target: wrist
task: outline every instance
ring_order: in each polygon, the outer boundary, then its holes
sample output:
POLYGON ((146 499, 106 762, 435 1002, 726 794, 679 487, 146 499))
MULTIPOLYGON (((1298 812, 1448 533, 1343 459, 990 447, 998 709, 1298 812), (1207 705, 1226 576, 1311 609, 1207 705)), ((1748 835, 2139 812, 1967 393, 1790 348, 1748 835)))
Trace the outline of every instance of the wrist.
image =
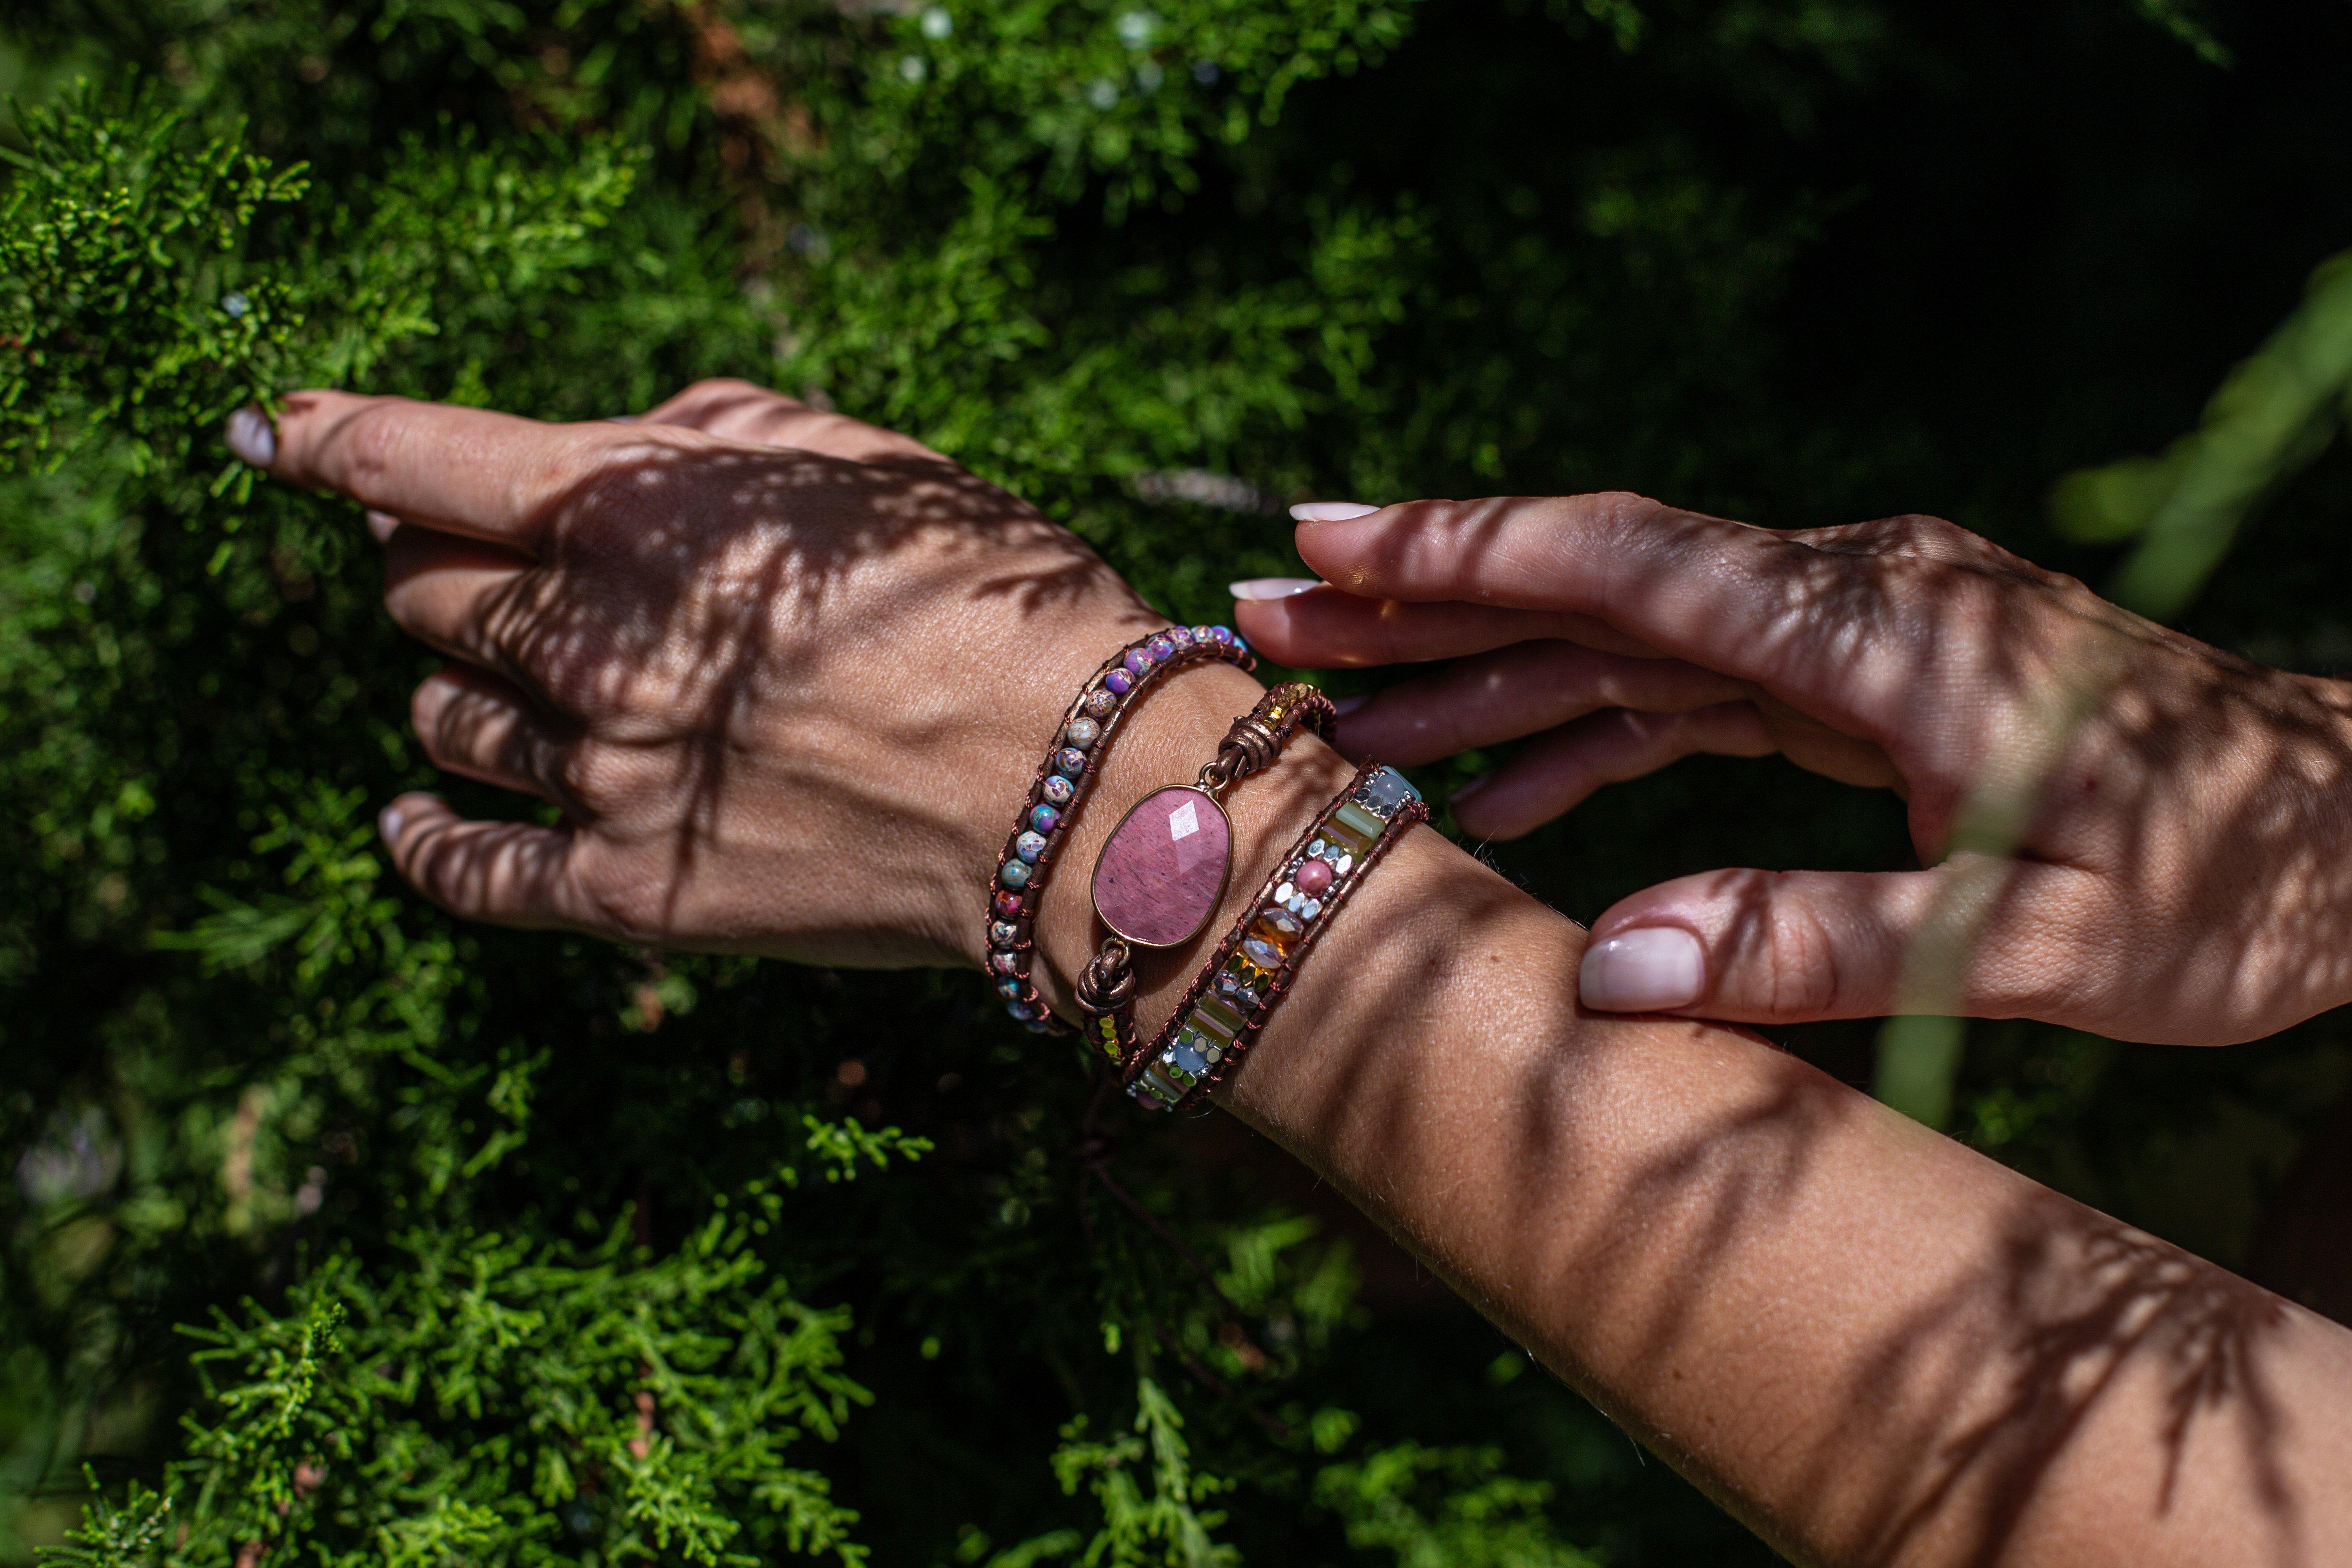
MULTIPOLYGON (((1040 902, 1034 930, 1036 954, 1032 977, 1061 1016, 1076 1017, 1072 984, 1104 935, 1092 908, 1091 880, 1096 860, 1111 832, 1132 806, 1157 788, 1191 782, 1215 752, 1236 715, 1247 712, 1264 691, 1259 682, 1230 666, 1209 665, 1174 673, 1132 710, 1102 760, 1093 788, 1070 823, 1055 876, 1040 902)), ((1352 769, 1312 735, 1296 738, 1278 764, 1242 783, 1223 798, 1233 830, 1233 863, 1217 909, 1194 939, 1177 948, 1135 953, 1138 1030, 1147 1035, 1159 1025, 1222 934, 1256 891, 1295 835, 1347 780, 1352 769)))

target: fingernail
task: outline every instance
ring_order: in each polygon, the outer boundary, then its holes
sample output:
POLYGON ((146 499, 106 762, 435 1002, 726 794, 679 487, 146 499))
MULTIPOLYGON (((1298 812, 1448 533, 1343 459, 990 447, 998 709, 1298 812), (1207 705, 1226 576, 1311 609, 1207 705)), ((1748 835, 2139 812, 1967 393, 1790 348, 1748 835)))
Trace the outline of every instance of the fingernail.
POLYGON ((1370 515, 1383 509, 1378 506, 1349 501, 1314 501, 1290 506, 1289 512, 1294 520, 1302 522, 1344 521, 1370 515))
POLYGON ((1320 579, 1282 578, 1262 578, 1234 582, 1229 584, 1229 591, 1234 599, 1242 601, 1263 601, 1287 598, 1327 585, 1320 579))
POLYGON ((373 535, 379 543, 386 543, 400 525, 398 519, 388 513, 379 510, 370 510, 365 514, 365 521, 373 535))
POLYGON ((248 406, 236 411, 227 421, 225 435, 226 443, 236 457, 252 467, 266 468, 273 465, 278 452, 274 428, 267 416, 257 407, 248 406))
POLYGON ((1333 699, 1333 706, 1337 716, 1343 718, 1361 709, 1372 700, 1371 694, 1356 694, 1333 699))
POLYGON ((1690 931, 1675 927, 1631 929, 1591 946, 1583 959, 1579 978, 1583 1005, 1597 1011, 1640 1013, 1685 1006, 1697 1000, 1704 987, 1704 960, 1699 942, 1690 931))
POLYGON ((404 813, 395 805, 386 805, 379 815, 379 832, 388 844, 396 842, 404 823, 404 813))

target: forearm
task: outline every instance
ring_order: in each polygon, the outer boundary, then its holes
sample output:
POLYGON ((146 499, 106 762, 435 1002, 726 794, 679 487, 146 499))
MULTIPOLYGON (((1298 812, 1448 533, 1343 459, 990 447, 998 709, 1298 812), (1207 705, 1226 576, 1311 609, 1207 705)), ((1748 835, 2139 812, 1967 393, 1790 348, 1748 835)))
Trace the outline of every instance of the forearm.
MULTIPOLYGON (((1581 1016, 1574 999, 1581 931, 1430 833, 1414 832, 1365 883, 1318 948, 1224 1100, 1231 1109, 1314 1165, 1539 1357, 1784 1550, 1823 1562, 2010 1563, 2325 1562, 2351 1536, 2352 1336, 2200 1261, 2085 1209, 1903 1119, 1743 1033, 1700 1024, 1581 1016)), ((1131 798, 1198 768, 1252 685, 1226 672, 1173 682, 1109 762, 1094 822, 1079 825, 1073 870, 1131 798)), ((1229 899, 1247 899, 1306 818, 1346 777, 1345 764, 1309 742, 1233 796, 1238 858, 1229 899)), ((1065 975, 1088 949, 1082 886, 1047 900, 1046 957, 1065 975)), ((1156 1024, 1202 954, 1193 951, 1147 970, 1140 1012, 1156 1024)))

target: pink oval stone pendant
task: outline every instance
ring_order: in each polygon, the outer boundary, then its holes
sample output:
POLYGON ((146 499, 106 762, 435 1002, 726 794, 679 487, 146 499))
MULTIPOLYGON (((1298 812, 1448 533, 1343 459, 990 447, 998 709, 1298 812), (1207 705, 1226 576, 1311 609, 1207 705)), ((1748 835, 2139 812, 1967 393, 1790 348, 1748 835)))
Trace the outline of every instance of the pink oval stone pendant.
POLYGON ((1192 938, 1214 913, 1229 873, 1232 845, 1230 824, 1218 802, 1197 786, 1166 786, 1144 797, 1115 828, 1098 857, 1092 880, 1093 905, 1105 926, 1132 944, 1150 948, 1174 947, 1192 938))

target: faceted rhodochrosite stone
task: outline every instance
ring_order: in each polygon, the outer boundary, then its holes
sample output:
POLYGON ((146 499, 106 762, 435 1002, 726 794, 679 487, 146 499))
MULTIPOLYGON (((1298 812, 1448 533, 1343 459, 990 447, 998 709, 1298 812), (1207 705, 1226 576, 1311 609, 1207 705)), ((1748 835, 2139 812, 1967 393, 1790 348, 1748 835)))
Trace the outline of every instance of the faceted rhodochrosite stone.
POLYGON ((1231 848, 1230 826, 1220 806, 1203 792, 1189 786, 1169 786, 1146 796, 1116 828, 1097 859, 1092 888, 1095 908, 1106 925, 1130 942, 1155 947, 1174 946, 1194 935, 1214 910, 1228 871, 1231 848))

